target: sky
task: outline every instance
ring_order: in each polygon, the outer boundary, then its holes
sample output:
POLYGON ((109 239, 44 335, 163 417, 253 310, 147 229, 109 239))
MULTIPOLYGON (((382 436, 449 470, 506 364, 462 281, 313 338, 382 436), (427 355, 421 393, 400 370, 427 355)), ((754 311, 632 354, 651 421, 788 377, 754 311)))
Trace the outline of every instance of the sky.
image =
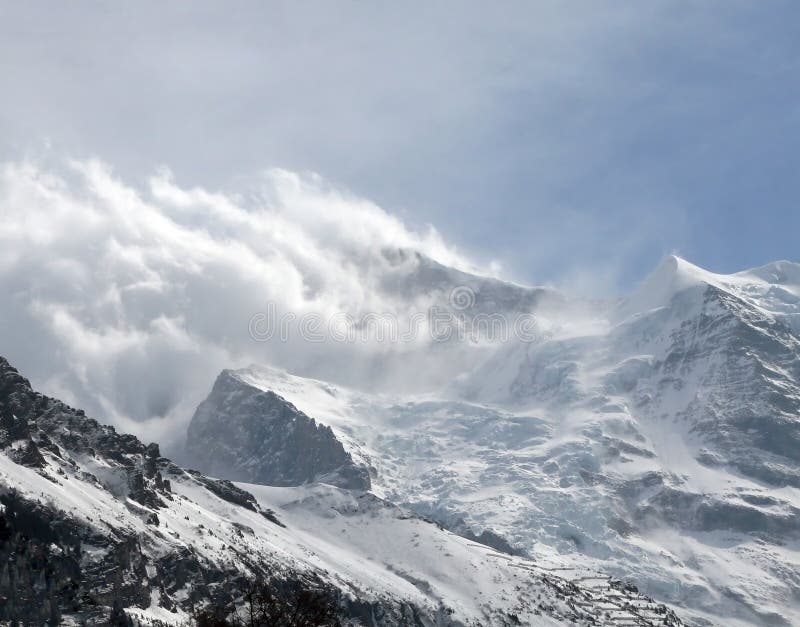
POLYGON ((452 267, 607 300, 626 293, 672 252, 714 272, 729 273, 784 258, 798 262, 800 74, 800 9, 792 2, 445 2, 256 2, 0 2, 0 352, 43 390, 139 436, 174 444, 221 369, 260 363, 369 388, 382 376, 387 389, 431 391, 478 362, 466 346, 432 347, 423 341, 397 345, 253 341, 251 318, 273 303, 283 313, 388 312, 403 319, 427 307, 401 288, 418 270, 412 250, 452 267))
POLYGON ((626 291, 667 253, 677 253, 708 269, 727 273, 779 259, 798 260, 800 108, 800 8, 792 1, 710 1, 698 2, 506 2, 502 4, 465 2, 173 2, 101 3, 0 2, 0 160, 101 159, 132 185, 144 185, 157 169, 166 165, 181 185, 223 190, 270 167, 312 173, 374 202, 418 231, 432 224, 450 244, 506 277, 532 284, 555 283, 587 294, 626 291))

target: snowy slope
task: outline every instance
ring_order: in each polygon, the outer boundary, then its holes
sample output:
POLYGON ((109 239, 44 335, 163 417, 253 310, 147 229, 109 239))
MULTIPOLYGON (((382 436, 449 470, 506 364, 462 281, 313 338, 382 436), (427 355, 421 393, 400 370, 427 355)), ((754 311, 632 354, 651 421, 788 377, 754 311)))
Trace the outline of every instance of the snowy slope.
POLYGON ((322 484, 280 488, 230 484, 181 468, 159 455, 158 447, 115 432, 62 403, 33 392, 26 380, 0 358, 0 553, 0 619, 65 624, 109 624, 122 611, 142 624, 184 624, 192 607, 214 602, 236 604, 243 591, 244 577, 282 576, 328 593, 355 625, 438 625, 681 624, 671 613, 629 588, 592 573, 548 570, 528 560, 506 556, 453 534, 371 494, 322 484))
POLYGON ((555 316, 545 322, 554 334, 540 342, 502 345, 493 357, 440 393, 423 397, 375 395, 258 366, 234 372, 241 382, 258 390, 271 390, 334 431, 356 460, 373 470, 372 491, 434 517, 455 528, 495 532, 542 563, 587 565, 635 581, 659 599, 673 603, 697 625, 790 625, 800 623, 800 411, 799 266, 785 261, 732 275, 713 274, 676 257, 669 257, 624 301, 591 314, 555 316))
POLYGON ((358 585, 376 590, 391 590, 423 607, 439 607, 441 615, 491 625, 505 624, 513 614, 524 624, 558 624, 565 619, 579 624, 596 620, 602 625, 610 617, 613 623, 634 621, 677 624, 675 617, 664 613, 664 609, 598 573, 577 569, 543 567, 527 559, 506 555, 448 532, 368 493, 343 490, 322 484, 296 488, 281 488, 239 484, 255 495, 262 505, 274 509, 292 531, 293 541, 313 553, 313 559, 344 585, 358 585))

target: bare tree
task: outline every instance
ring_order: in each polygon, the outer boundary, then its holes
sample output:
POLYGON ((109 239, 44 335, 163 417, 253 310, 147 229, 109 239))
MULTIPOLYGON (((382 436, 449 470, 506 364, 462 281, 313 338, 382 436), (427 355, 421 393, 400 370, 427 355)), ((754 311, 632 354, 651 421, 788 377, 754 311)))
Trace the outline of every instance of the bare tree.
POLYGON ((268 580, 251 582, 244 596, 244 607, 239 613, 227 618, 220 615, 219 611, 209 608, 195 614, 195 623, 197 627, 341 627, 340 614, 335 600, 330 593, 321 588, 314 588, 300 581, 272 578, 268 580))

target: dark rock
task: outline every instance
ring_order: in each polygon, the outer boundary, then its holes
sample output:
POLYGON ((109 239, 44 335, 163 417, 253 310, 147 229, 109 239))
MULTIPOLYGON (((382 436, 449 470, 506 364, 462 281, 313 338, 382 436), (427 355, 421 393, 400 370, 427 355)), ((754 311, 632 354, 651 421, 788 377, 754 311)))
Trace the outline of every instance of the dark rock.
POLYGON ((210 395, 198 408, 189 426, 187 437, 187 451, 195 465, 203 472, 237 481, 282 486, 291 486, 316 481, 321 481, 349 489, 369 489, 370 483, 369 470, 356 464, 329 427, 321 425, 278 395, 260 390, 244 382, 230 371, 223 371, 215 383, 210 395))

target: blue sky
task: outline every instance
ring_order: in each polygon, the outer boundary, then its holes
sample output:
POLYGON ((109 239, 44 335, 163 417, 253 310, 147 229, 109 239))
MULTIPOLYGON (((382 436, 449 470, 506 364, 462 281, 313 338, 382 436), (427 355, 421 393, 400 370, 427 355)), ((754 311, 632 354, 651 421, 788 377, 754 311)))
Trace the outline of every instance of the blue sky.
POLYGON ((799 260, 800 5, 789 2, 544 2, 496 3, 376 3, 354 2, 106 4, 0 3, 0 159, 50 154, 102 158, 128 181, 142 181, 161 164, 169 165, 180 184, 222 187, 268 166, 314 171, 395 213, 416 229, 432 223, 448 241, 481 260, 499 259, 503 275, 531 283, 556 282, 587 293, 626 289, 668 253, 675 252, 708 269, 726 273, 782 258, 799 260))

